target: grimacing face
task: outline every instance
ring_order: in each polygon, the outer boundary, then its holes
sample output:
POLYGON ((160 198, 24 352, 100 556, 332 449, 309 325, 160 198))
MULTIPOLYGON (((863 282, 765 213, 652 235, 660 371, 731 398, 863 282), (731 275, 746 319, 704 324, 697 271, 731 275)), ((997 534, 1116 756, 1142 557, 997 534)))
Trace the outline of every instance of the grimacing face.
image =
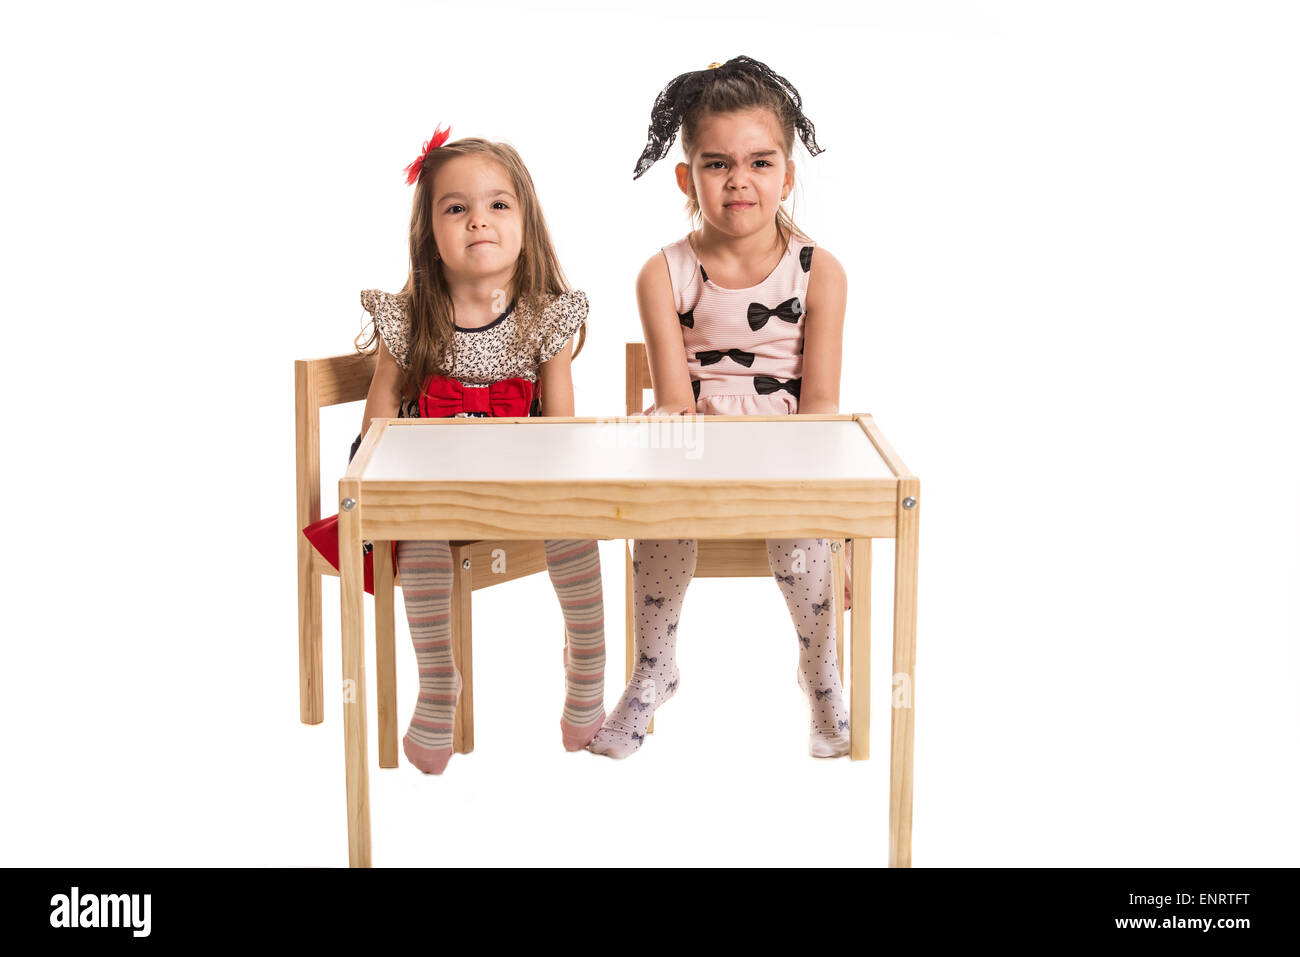
POLYGON ((521 204, 507 170, 491 156, 471 155, 456 156, 437 169, 432 187, 432 231, 445 274, 449 281, 485 281, 498 279, 503 290, 512 276, 522 247, 523 219, 521 204))
POLYGON ((773 224, 780 204, 794 184, 794 163, 787 160, 784 142, 776 117, 770 110, 750 110, 739 112, 709 115, 698 124, 689 165, 680 162, 676 169, 679 187, 699 205, 703 219, 720 232, 737 237, 751 235, 773 224))

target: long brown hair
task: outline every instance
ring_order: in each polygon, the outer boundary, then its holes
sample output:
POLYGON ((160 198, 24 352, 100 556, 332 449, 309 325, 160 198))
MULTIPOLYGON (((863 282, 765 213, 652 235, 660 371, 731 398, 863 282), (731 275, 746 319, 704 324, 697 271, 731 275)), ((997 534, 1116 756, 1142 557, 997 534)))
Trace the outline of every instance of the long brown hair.
MULTIPOLYGON (((417 396, 424 379, 432 373, 449 374, 454 366, 455 349, 453 305, 435 243, 432 228, 433 182, 438 168, 456 156, 485 155, 499 163, 508 174, 521 206, 523 222, 521 250, 511 281, 511 291, 522 322, 535 323, 547 298, 571 291, 552 244, 532 179, 518 152, 512 146, 479 138, 464 138, 427 151, 416 186, 409 229, 410 272, 400 295, 406 298, 410 327, 402 390, 405 397, 417 396)), ((365 353, 376 348, 377 330, 372 328, 368 339, 357 348, 365 353)), ((578 333, 574 357, 580 352, 585 339, 585 322, 578 333)))

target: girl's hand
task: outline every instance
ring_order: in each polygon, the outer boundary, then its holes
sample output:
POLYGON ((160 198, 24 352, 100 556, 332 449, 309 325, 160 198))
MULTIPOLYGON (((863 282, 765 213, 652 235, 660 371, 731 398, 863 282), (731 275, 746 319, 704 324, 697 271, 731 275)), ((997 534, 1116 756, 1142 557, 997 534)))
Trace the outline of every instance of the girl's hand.
POLYGON ((847 294, 847 281, 843 267, 824 247, 816 246, 811 261, 806 305, 803 379, 798 409, 800 414, 838 414, 842 358, 843 329, 847 294))
POLYGON ((696 412, 681 329, 666 259, 658 252, 647 261, 638 275, 636 291, 657 411, 670 415, 682 413, 673 410, 696 412))

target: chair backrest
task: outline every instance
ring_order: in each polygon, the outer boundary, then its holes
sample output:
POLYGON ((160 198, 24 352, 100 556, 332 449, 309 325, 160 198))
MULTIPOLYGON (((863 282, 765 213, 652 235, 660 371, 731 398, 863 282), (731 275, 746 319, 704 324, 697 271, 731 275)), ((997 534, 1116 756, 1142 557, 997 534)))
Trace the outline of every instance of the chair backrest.
POLYGON ((653 388, 645 345, 640 342, 627 342, 625 349, 625 390, 626 414, 630 416, 640 414, 646 407, 643 403, 643 392, 653 388))
MULTIPOLYGON (((296 533, 321 517, 320 448, 320 411, 322 407, 365 399, 374 373, 376 356, 353 353, 320 359, 295 361, 295 391, 297 520, 296 533)), ((300 547, 306 540, 298 533, 300 547)))

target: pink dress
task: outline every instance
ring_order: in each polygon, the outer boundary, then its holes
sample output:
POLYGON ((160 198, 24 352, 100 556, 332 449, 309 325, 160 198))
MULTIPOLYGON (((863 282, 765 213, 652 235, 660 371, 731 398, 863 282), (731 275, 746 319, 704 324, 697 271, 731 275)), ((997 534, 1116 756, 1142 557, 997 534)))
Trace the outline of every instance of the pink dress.
POLYGON ((770 274, 759 284, 741 289, 728 289, 713 284, 695 254, 688 236, 662 249, 669 269, 698 414, 737 415, 776 415, 797 413, 802 373, 804 330, 804 309, 814 242, 791 235, 784 254, 770 274))

